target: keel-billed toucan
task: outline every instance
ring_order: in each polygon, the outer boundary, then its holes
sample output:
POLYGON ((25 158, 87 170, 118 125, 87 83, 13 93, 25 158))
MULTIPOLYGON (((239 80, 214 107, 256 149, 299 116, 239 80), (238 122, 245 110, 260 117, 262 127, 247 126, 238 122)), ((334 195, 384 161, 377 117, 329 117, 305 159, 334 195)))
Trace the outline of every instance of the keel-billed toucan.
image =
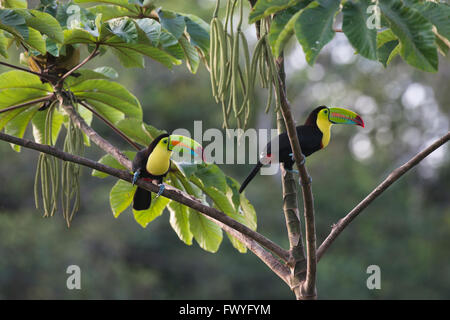
MULTIPOLYGON (((296 127, 297 134, 302 152, 306 157, 317 151, 326 147, 330 140, 330 129, 333 124, 355 124, 364 127, 364 123, 361 117, 356 113, 346 109, 340 108, 329 108, 325 106, 320 106, 313 110, 309 115, 304 125, 296 127)), ((264 164, 283 162, 285 170, 292 170, 294 159, 287 132, 281 134, 268 143, 260 159, 254 168, 242 184, 239 191, 241 193, 258 172, 264 164), (273 145, 276 145, 274 139, 277 139, 278 153, 271 150, 273 145)))
MULTIPOLYGON (((197 142, 185 136, 177 135, 162 134, 153 140, 148 147, 139 151, 133 160, 132 165, 132 169, 134 173, 133 180, 133 186, 139 178, 147 179, 157 183, 160 188, 157 197, 163 192, 164 188, 163 179, 167 174, 170 168, 172 152, 181 149, 187 150, 194 157, 201 157, 203 160, 203 149, 197 142)), ((137 187, 136 191, 133 198, 133 210, 145 210, 149 208, 151 204, 151 193, 144 189, 137 187)))

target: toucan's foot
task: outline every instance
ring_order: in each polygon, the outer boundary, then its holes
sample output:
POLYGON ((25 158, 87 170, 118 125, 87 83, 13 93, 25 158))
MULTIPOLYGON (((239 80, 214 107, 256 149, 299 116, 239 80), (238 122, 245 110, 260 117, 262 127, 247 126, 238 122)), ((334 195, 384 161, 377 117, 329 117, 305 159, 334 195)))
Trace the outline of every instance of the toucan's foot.
POLYGON ((160 185, 159 183, 159 190, 157 194, 156 195, 155 199, 159 197, 163 192, 165 190, 165 186, 162 182, 160 185))
POLYGON ((308 185, 312 183, 312 179, 309 175, 308 178, 306 181, 304 181, 301 179, 299 179, 299 183, 302 185, 308 185))
POLYGON ((135 183, 136 183, 140 176, 141 171, 139 170, 138 170, 134 173, 132 183, 133 187, 135 183))
MULTIPOLYGON (((300 165, 304 165, 306 161, 306 158, 304 154, 302 152, 302 162, 301 160, 300 165)), ((295 157, 293 153, 290 153, 289 155, 291 158, 294 163, 295 161, 295 157)))
POLYGON ((286 169, 286 171, 293 173, 299 174, 299 171, 294 169, 286 169))

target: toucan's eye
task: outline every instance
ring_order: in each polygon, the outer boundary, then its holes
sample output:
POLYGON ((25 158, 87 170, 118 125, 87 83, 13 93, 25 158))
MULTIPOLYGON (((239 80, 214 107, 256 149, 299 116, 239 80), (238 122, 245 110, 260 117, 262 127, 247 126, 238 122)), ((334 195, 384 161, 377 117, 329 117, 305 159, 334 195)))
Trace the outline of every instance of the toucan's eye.
POLYGON ((327 114, 328 112, 328 110, 324 110, 324 113, 327 114))
POLYGON ((167 140, 163 140, 163 143, 166 144, 167 144, 167 140))

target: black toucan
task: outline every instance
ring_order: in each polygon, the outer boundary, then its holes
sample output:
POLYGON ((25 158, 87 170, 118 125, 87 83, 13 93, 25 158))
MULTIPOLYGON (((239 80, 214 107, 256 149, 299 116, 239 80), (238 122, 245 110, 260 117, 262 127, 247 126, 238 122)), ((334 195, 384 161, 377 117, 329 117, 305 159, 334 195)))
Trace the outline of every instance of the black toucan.
MULTIPOLYGON (((296 127, 298 137, 301 149, 305 157, 307 157, 317 151, 326 147, 330 140, 330 129, 333 124, 352 124, 364 127, 364 123, 361 117, 356 113, 346 109, 340 108, 329 108, 325 106, 319 106, 310 113, 304 124, 296 127)), ((254 168, 242 184, 239 191, 241 193, 258 172, 262 166, 266 164, 282 162, 286 170, 292 170, 294 162, 295 163, 287 133, 285 132, 275 138, 266 145, 265 150, 254 168), (278 144, 278 153, 271 149, 278 144)))
MULTIPOLYGON (((175 148, 182 148, 188 150, 194 157, 197 156, 203 158, 203 149, 197 142, 185 136, 177 135, 161 134, 150 143, 148 147, 139 151, 133 160, 132 165, 132 169, 134 173, 132 184, 134 185, 139 178, 147 179, 158 184, 160 188, 157 197, 161 195, 165 187, 163 181, 169 170, 171 163, 171 156, 175 148)), ((151 204, 151 193, 144 189, 137 187, 136 191, 133 198, 133 210, 145 210, 149 208, 151 204)))

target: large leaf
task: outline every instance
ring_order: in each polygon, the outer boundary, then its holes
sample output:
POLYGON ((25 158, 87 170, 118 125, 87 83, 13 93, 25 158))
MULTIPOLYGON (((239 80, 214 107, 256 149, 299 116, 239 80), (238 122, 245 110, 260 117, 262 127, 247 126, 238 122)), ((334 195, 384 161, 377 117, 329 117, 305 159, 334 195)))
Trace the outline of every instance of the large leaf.
POLYGON ((343 9, 343 24, 342 28, 349 41, 359 54, 369 59, 374 60, 377 58, 377 29, 369 29, 367 26, 367 22, 370 16, 367 12, 367 8, 374 4, 369 0, 362 0, 358 1, 353 0, 345 2, 343 9))
MULTIPOLYGON (((45 143, 45 128, 46 118, 48 113, 51 109, 46 109, 45 111, 41 111, 36 113, 32 120, 33 133, 34 139, 37 143, 41 143, 41 144, 45 143)), ((64 121, 64 117, 56 108, 53 112, 51 126, 52 126, 51 130, 52 134, 52 143, 50 144, 55 144, 61 129, 62 125, 64 121)), ((46 142, 49 143, 51 142, 46 142)))
POLYGON ((175 12, 166 10, 159 10, 158 13, 162 27, 166 29, 169 32, 177 39, 179 39, 183 34, 186 27, 185 18, 185 17, 175 12))
POLYGON ((151 192, 152 200, 151 205, 149 209, 145 210, 137 211, 133 210, 135 220, 144 228, 153 220, 161 215, 166 207, 170 203, 170 199, 160 196, 155 199, 155 194, 151 192))
POLYGON ((201 214, 197 212, 190 209, 189 220, 190 225, 190 229, 195 239, 201 248, 207 251, 214 253, 218 250, 223 238, 222 230, 219 226, 201 214))
POLYGON ((101 17, 102 21, 107 21, 111 19, 125 17, 134 15, 135 13, 126 8, 114 5, 99 5, 92 7, 91 7, 87 9, 95 15, 100 14, 101 14, 101 17))
POLYGON ((27 1, 25 0, 2 0, 1 3, 1 5, 5 8, 15 8, 26 9, 27 7, 27 1))
POLYGON ((170 214, 170 224, 180 239, 181 240, 188 245, 192 245, 193 234, 190 229, 189 216, 189 208, 184 205, 174 201, 171 201, 168 206, 170 214))
POLYGON ((28 26, 33 28, 37 30, 41 33, 46 35, 50 38, 54 40, 59 43, 63 43, 64 39, 63 31, 58 21, 54 17, 47 13, 41 11, 35 10, 21 10, 16 12, 20 13, 24 17, 28 26))
MULTIPOLYGON (((112 155, 108 154, 107 154, 100 158, 98 162, 102 164, 106 165, 110 167, 122 170, 127 170, 124 166, 117 161, 112 155)), ((91 174, 96 177, 100 178, 104 178, 108 176, 108 174, 94 169, 91 174)), ((136 153, 135 151, 124 151, 123 153, 131 160, 135 157, 136 153)))
POLYGON ((8 58, 8 54, 7 50, 8 46, 9 43, 8 38, 5 37, 3 30, 0 30, 0 55, 1 55, 6 58, 8 58))
POLYGON ((28 31, 28 27, 25 20, 23 16, 11 9, 0 9, 0 29, 3 29, 15 35, 21 36, 24 39, 28 39, 29 32, 28 31))
POLYGON ((190 40, 191 44, 199 48, 206 54, 209 50, 210 41, 209 38, 209 24, 204 21, 200 18, 194 15, 184 14, 186 26, 186 30, 189 35, 190 40))
POLYGON ((125 8, 133 12, 138 13, 136 6, 137 5, 130 4, 128 0, 98 0, 94 1, 90 0, 74 0, 75 3, 88 3, 97 2, 115 5, 121 7, 125 8))
POLYGON ((145 19, 139 19, 135 20, 138 26, 145 34, 145 35, 153 46, 156 47, 159 45, 161 32, 161 26, 156 20, 147 18, 143 18, 145 19))
POLYGON ((429 1, 420 1, 416 0, 412 1, 406 1, 407 4, 413 6, 411 7, 417 10, 427 19, 433 24, 435 25, 439 33, 443 36, 450 40, 450 6, 446 3, 437 3, 429 1))
POLYGON ((183 36, 179 38, 179 43, 181 46, 184 52, 184 54, 186 58, 186 64, 189 70, 190 71, 195 74, 198 68, 200 60, 199 55, 197 51, 194 46, 192 46, 190 42, 183 36))
POLYGON ((258 0, 249 15, 249 23, 253 23, 256 21, 282 10, 295 5, 301 1, 299 0, 258 0))
POLYGON ((123 42, 128 43, 137 43, 138 37, 138 31, 135 24, 133 20, 126 18, 120 18, 109 21, 105 27, 113 34, 120 38, 123 42))
POLYGON ((129 207, 132 202, 133 196, 137 186, 132 186, 132 184, 123 180, 118 180, 111 190, 110 193, 110 203, 113 213, 116 218, 125 210, 129 207))
POLYGON ((296 21, 294 27, 296 36, 302 47, 306 57, 308 64, 313 65, 317 57, 321 50, 327 43, 331 41, 335 34, 333 27, 334 18, 339 8, 340 2, 339 0, 318 0, 311 3, 305 8, 296 21))
MULTIPOLYGON (((23 110, 16 116, 6 124, 5 129, 5 133, 21 138, 23 137, 27 127, 32 118, 36 114, 38 107, 34 106, 27 109, 23 110)), ((14 144, 10 144, 14 151, 20 152, 21 146, 14 144)))
POLYGON ((437 49, 435 43, 435 36, 432 29, 432 24, 425 19, 419 12, 403 5, 402 1, 398 0, 379 0, 379 6, 384 17, 388 22, 393 32, 399 39, 401 45, 400 50, 400 54, 406 62, 415 67, 424 71, 432 72, 436 72, 438 67, 438 62, 437 49))
POLYGON ((64 30, 63 34, 64 36, 64 44, 69 44, 84 43, 88 44, 91 43, 95 43, 97 42, 97 38, 87 31, 83 29, 77 28, 72 29, 64 30))
MULTIPOLYGON (((0 74, 0 110, 16 105, 24 103, 47 96, 52 90, 51 86, 48 83, 44 84, 40 81, 39 77, 26 72, 14 70, 0 74)), ((25 109, 20 108, 0 114, 0 130, 12 119, 25 109)))
POLYGON ((299 3, 300 4, 295 5, 277 13, 274 18, 271 25, 270 30, 268 37, 269 42, 271 46, 274 56, 278 57, 283 49, 285 45, 294 33, 294 26, 295 22, 299 16, 302 12, 301 10, 305 8, 311 1, 307 0, 299 3))
POLYGON ((86 100, 88 104, 97 107, 100 103, 122 112, 123 114, 133 118, 142 119, 142 111, 141 106, 137 98, 124 87, 120 84, 111 81, 99 79, 90 79, 77 84, 70 88, 76 97, 86 100))
POLYGON ((143 146, 148 146, 153 139, 149 135, 145 129, 142 120, 134 118, 125 118, 116 123, 117 128, 119 129, 124 133, 130 138, 143 146))

